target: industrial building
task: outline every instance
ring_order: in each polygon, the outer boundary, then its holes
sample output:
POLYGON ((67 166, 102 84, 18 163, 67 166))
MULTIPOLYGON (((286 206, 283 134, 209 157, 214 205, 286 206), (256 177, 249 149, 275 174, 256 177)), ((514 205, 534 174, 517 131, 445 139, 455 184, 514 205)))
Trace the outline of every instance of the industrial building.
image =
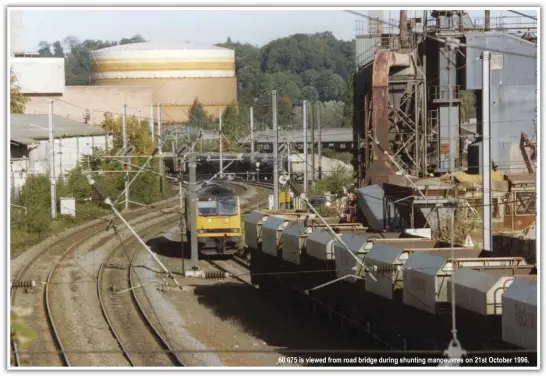
POLYGON ((471 19, 466 12, 455 10, 433 10, 419 18, 407 19, 407 11, 400 11, 400 21, 385 20, 382 11, 370 11, 367 30, 361 21, 357 25, 353 131, 355 179, 359 188, 359 202, 366 223, 375 223, 382 230, 396 231, 403 228, 430 227, 436 233, 447 226, 448 219, 456 210, 447 200, 453 188, 449 180, 450 156, 454 157, 454 177, 458 192, 457 214, 463 213, 466 222, 483 221, 484 248, 490 250, 490 232, 523 231, 536 220, 537 58, 537 39, 532 32, 537 26, 536 17, 505 17, 492 19, 488 10, 481 19, 471 19), (468 129, 460 122, 463 90, 472 91, 476 98, 476 122, 468 129), (483 161, 483 136, 490 134, 490 161, 483 161), (483 204, 483 220, 476 212, 483 204), (490 180, 484 173, 484 165, 490 170, 490 180))
POLYGON ((235 74, 235 56, 233 50, 207 45, 194 45, 188 42, 172 44, 146 42, 116 46, 92 51, 94 63, 88 86, 65 86, 65 58, 42 58, 35 52, 24 51, 24 11, 10 10, 10 66, 16 75, 20 89, 30 99, 25 108, 26 114, 48 114, 50 99, 55 100, 55 110, 58 115, 79 121, 97 124, 103 121, 105 112, 120 116, 125 104, 128 116, 135 116, 144 120, 152 118, 156 124, 158 119, 157 105, 161 105, 161 119, 163 124, 179 124, 188 120, 188 110, 196 98, 202 103, 210 116, 218 117, 218 111, 237 101, 237 80, 235 74))
POLYGON ((449 152, 454 151, 457 168, 463 167, 460 122, 461 90, 472 90, 476 96, 477 114, 477 140, 468 147, 468 173, 480 173, 482 134, 482 51, 491 50, 490 68, 489 109, 491 128, 491 157, 493 165, 502 171, 512 174, 530 172, 527 159, 533 159, 532 153, 523 152, 521 146, 523 133, 532 141, 536 139, 537 105, 537 40, 527 31, 536 29, 536 18, 510 17, 472 19, 463 11, 431 11, 432 19, 426 11, 421 18, 407 19, 407 11, 401 11, 400 21, 385 20, 382 11, 370 11, 370 16, 378 20, 368 22, 368 29, 362 21, 357 25, 356 54, 357 71, 355 80, 354 107, 355 164, 360 185, 385 181, 386 177, 393 172, 386 162, 385 150, 391 153, 406 173, 420 177, 448 172, 449 152), (450 60, 445 43, 446 37, 461 45, 450 60))
MULTIPOLYGON (((50 154, 49 133, 49 114, 10 114, 10 174, 12 193, 16 195, 24 184, 28 176, 48 173, 50 165, 49 158, 50 154)), ((92 154, 94 148, 103 149, 112 141, 111 136, 106 136, 105 131, 101 128, 89 125, 70 119, 65 118, 57 115, 53 115, 54 156, 55 178, 63 177, 80 162, 85 162, 84 156, 92 154)))

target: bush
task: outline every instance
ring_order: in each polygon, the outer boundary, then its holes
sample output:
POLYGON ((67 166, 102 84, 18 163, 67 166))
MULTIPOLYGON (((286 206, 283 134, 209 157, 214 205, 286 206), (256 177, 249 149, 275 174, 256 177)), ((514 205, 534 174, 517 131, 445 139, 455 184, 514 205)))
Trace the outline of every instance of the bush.
POLYGON ((50 196, 51 194, 49 177, 45 175, 29 175, 23 187, 22 187, 19 201, 19 205, 29 208, 33 207, 34 208, 42 207, 46 208, 50 206, 50 196))
POLYGON ((329 192, 334 195, 339 196, 344 195, 344 187, 349 191, 354 184, 353 178, 351 173, 345 169, 341 167, 339 167, 329 176, 323 178, 323 179, 316 181, 310 190, 310 193, 316 195, 324 195, 325 192, 329 192))
POLYGON ((46 208, 42 207, 28 207, 27 224, 27 230, 37 234, 39 239, 41 239, 43 234, 49 232, 52 220, 50 211, 46 208))

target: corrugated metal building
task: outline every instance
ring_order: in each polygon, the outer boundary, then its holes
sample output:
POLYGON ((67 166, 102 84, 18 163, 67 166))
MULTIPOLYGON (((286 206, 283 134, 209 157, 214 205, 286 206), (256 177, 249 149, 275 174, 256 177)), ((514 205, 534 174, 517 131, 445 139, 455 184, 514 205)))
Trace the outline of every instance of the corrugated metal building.
MULTIPOLYGON (((46 174, 49 170, 49 115, 10 114, 10 175, 12 194, 16 195, 24 184, 29 174, 46 174)), ((89 155, 93 153, 92 148, 104 149, 112 139, 108 139, 103 129, 54 115, 53 117, 54 131, 55 173, 57 178, 66 174, 75 167, 84 155, 89 155)))

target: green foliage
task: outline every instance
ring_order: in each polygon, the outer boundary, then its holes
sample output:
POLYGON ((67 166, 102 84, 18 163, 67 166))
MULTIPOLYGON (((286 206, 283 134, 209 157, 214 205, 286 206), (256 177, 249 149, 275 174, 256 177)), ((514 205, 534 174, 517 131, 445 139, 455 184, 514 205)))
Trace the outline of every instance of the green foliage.
POLYGON ((24 207, 28 207, 39 208, 37 207, 48 208, 50 205, 50 184, 48 176, 44 175, 29 175, 24 186, 21 188, 20 201, 24 207))
MULTIPOLYGON (((151 154, 156 145, 152 141, 149 131, 149 127, 147 122, 142 122, 139 126, 138 119, 133 116, 126 119, 128 141, 135 149, 134 153, 143 154, 151 154)), ((120 117, 115 118, 110 114, 104 114, 104 119, 99 126, 104 129, 110 134, 114 135, 114 143, 113 148, 117 151, 121 150, 123 145, 123 141, 121 133, 122 131, 122 118, 120 117)))
POLYGON ((353 94, 353 88, 354 76, 351 76, 348 81, 347 86, 344 97, 343 118, 343 127, 348 128, 352 128, 353 126, 354 101, 353 94))
POLYGON ((18 348, 25 349, 29 346, 36 337, 36 333, 27 323, 24 318, 28 316, 32 312, 28 309, 24 309, 20 307, 12 306, 10 312, 10 333, 11 337, 17 344, 18 348))
POLYGON ((473 91, 469 90, 461 90, 460 95, 460 119, 461 123, 467 123, 472 115, 475 113, 476 101, 475 95, 474 95, 473 91))
POLYGON ((337 40, 330 32, 311 34, 296 34, 272 41, 261 48, 255 47, 248 44, 234 43, 230 40, 218 46, 234 49, 236 56, 236 71, 239 83, 239 103, 251 104, 266 92, 276 89, 280 97, 288 97, 292 103, 299 103, 302 99, 326 101, 338 101, 343 99, 347 85, 345 81, 354 70, 354 43, 337 40))
POLYGON ((49 232, 51 223, 51 213, 47 207, 28 207, 27 220, 27 230, 37 234, 39 239, 41 239, 43 234, 49 232))
POLYGON ((200 128, 210 128, 210 124, 213 120, 207 113, 203 105, 198 98, 195 98, 194 101, 189 110, 189 121, 192 126, 200 128))
POLYGON ((17 82, 17 78, 15 74, 10 69, 10 113, 16 113, 20 114, 24 113, 25 106, 30 99, 24 96, 20 89, 16 84, 17 82))
POLYGON ((349 171, 341 167, 338 167, 332 172, 330 176, 327 176, 320 180, 316 181, 313 185, 310 190, 311 194, 316 195, 322 195, 326 192, 330 192, 335 195, 343 195, 343 187, 349 190, 354 183, 352 175, 349 171))
POLYGON ((43 57, 65 57, 65 73, 66 85, 70 86, 77 85, 88 85, 91 73, 92 57, 91 51, 112 46, 125 44, 145 42, 146 40, 138 34, 128 38, 122 38, 119 42, 113 41, 105 41, 88 39, 81 42, 78 38, 71 36, 66 37, 62 42, 69 47, 69 52, 65 54, 60 41, 56 41, 52 44, 46 41, 40 41, 38 48, 39 55, 43 57), (50 50, 53 46, 53 52, 50 50))

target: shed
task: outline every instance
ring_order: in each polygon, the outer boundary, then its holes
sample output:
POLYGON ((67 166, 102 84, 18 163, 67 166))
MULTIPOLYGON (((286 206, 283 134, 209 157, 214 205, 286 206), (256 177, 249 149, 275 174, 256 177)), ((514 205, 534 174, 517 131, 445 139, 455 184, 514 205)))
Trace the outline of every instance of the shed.
MULTIPOLYGON (((46 174, 49 170, 49 114, 10 114, 10 133, 11 185, 15 193, 23 186, 29 174, 46 174)), ((54 136, 55 176, 57 178, 66 174, 76 166, 83 156, 93 154, 93 148, 105 149, 108 143, 106 132, 101 128, 93 126, 77 121, 65 118, 57 115, 53 115, 54 136)))

